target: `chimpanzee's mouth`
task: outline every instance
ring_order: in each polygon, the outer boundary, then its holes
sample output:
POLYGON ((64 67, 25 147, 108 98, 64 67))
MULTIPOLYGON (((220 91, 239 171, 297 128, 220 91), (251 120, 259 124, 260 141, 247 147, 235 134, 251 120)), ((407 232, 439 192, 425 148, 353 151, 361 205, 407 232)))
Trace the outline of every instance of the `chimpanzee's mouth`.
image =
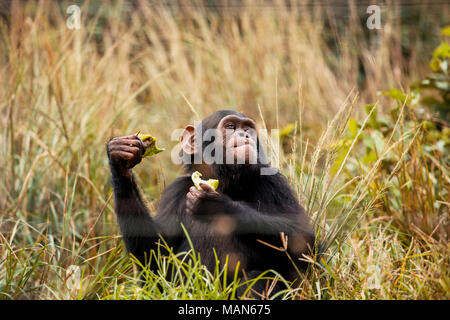
POLYGON ((252 148, 253 146, 253 144, 249 143, 243 143, 245 144, 241 144, 234 146, 234 149, 245 148, 252 148))
POLYGON ((234 148, 246 147, 247 146, 251 147, 255 147, 255 143, 250 139, 246 139, 244 140, 240 140, 235 142, 234 148))

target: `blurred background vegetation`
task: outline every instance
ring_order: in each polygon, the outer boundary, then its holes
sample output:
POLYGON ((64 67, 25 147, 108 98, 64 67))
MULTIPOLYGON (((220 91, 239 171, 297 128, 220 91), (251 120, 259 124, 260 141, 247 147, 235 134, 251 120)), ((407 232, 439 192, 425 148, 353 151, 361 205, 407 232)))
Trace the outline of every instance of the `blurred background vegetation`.
POLYGON ((222 273, 210 274, 199 265, 186 266, 175 256, 159 259, 185 267, 174 284, 164 282, 164 267, 156 274, 146 273, 150 283, 142 289, 137 283, 137 271, 123 249, 114 215, 105 144, 110 137, 143 131, 152 133, 168 151, 143 161, 135 170, 151 211, 155 214, 160 193, 182 170, 170 161, 170 152, 177 142, 172 132, 219 109, 232 108, 252 116, 260 128, 280 129, 279 169, 288 177, 315 223, 317 233, 326 245, 326 254, 302 279, 301 284, 286 291, 285 299, 450 299, 448 227, 450 180, 450 112, 449 63, 450 53, 449 4, 445 1, 137 1, 1 1, 0 9, 0 297, 8 299, 113 299, 136 298, 161 299, 220 299, 231 297, 238 283, 225 284, 222 273), (367 6, 377 3, 381 9, 381 30, 367 29, 367 6), (74 3, 81 7, 81 29, 69 30, 67 7, 74 3))

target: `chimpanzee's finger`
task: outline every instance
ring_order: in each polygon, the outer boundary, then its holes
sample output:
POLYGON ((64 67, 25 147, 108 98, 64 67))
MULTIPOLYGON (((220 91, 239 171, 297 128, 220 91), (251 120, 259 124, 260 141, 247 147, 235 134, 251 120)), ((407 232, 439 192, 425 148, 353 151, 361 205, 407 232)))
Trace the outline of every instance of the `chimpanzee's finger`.
MULTIPOLYGON (((133 158, 129 160, 129 163, 130 167, 133 167, 140 163, 142 161, 142 157, 141 156, 137 156, 134 154, 133 158)), ((140 152, 139 150, 138 152, 140 152)))
POLYGON ((140 139, 136 136, 138 135, 133 134, 131 135, 116 137, 115 136, 112 140, 130 139, 133 140, 138 140, 140 139))
POLYGON ((138 147, 140 148, 142 144, 140 140, 128 139, 120 139, 116 140, 112 140, 107 144, 111 146, 116 145, 125 145, 138 147))
POLYGON ((190 193, 186 196, 187 201, 190 201, 193 207, 194 206, 195 206, 197 202, 198 202, 200 198, 197 196, 190 193))
POLYGON ((200 187, 201 187, 203 191, 210 193, 216 193, 217 195, 217 192, 210 186, 206 184, 202 183, 200 183, 200 187))
POLYGON ((119 158, 127 161, 134 157, 134 153, 133 155, 132 153, 120 150, 115 150, 110 153, 111 157, 115 158, 119 158))
POLYGON ((134 143, 125 143, 123 144, 110 144, 108 145, 108 149, 110 152, 114 150, 120 150, 132 152, 136 152, 139 151, 142 155, 145 151, 145 149, 138 144, 134 143))
POLYGON ((189 200, 193 201, 195 198, 195 196, 191 193, 190 192, 186 194, 186 199, 189 200))
POLYGON ((200 193, 202 192, 195 187, 196 186, 192 186, 189 188, 189 192, 197 197, 200 197, 202 193, 200 193))
POLYGON ((141 154, 141 150, 140 148, 135 146, 121 145, 113 145, 109 147, 109 150, 110 152, 119 151, 129 152, 136 155, 140 155, 141 154))

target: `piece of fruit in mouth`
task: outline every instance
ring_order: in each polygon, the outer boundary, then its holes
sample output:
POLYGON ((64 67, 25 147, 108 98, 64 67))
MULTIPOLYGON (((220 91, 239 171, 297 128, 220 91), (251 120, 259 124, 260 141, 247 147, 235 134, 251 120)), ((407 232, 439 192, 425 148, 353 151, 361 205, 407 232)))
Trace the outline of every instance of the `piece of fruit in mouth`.
POLYGON ((195 186, 198 190, 202 190, 201 186, 200 185, 201 183, 205 184, 209 186, 214 190, 216 190, 219 184, 219 180, 215 179, 204 180, 200 178, 202 175, 200 172, 196 171, 191 176, 193 182, 195 186))
POLYGON ((165 150, 166 149, 160 148, 156 145, 156 138, 149 134, 146 134, 138 133, 137 136, 142 142, 144 146, 145 150, 145 151, 142 157, 150 157, 165 150))

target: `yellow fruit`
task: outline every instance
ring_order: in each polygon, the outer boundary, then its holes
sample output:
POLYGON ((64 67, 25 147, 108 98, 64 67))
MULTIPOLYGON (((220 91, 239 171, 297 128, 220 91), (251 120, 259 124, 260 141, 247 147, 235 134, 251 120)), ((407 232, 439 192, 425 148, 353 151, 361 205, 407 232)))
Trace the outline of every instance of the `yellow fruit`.
POLYGON ((193 173, 191 177, 193 182, 194 182, 195 187, 199 190, 203 190, 202 189, 200 185, 201 183, 205 184, 209 186, 214 190, 216 190, 219 184, 219 180, 214 179, 204 180, 200 178, 203 175, 199 172, 197 171, 193 173))
POLYGON ((146 151, 142 157, 150 157, 156 154, 165 150, 156 146, 156 138, 155 138, 149 134, 144 134, 138 133, 137 136, 142 142, 146 151))

